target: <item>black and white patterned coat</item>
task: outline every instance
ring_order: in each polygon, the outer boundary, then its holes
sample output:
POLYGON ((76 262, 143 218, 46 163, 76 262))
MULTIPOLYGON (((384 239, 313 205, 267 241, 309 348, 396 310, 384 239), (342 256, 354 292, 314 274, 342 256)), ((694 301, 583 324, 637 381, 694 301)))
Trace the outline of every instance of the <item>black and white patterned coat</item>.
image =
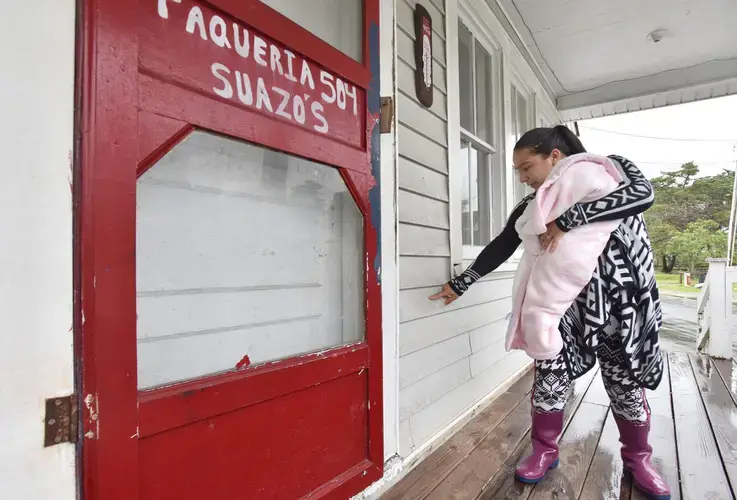
MULTIPOLYGON (((643 387, 653 389, 658 386, 662 377, 663 363, 659 343, 659 332, 662 320, 658 289, 655 279, 653 254, 642 213, 653 204, 654 196, 651 184, 633 163, 620 156, 609 156, 620 171, 624 180, 617 189, 607 196, 593 202, 575 205, 555 222, 564 232, 591 222, 624 219, 612 235, 605 250, 600 257, 593 277, 563 317, 560 327, 567 367, 572 378, 579 377, 595 366, 598 335, 610 321, 612 314, 619 321, 623 355, 629 362, 629 375, 643 387)), ((521 243, 513 225, 535 194, 531 194, 515 207, 503 231, 479 255, 474 263, 460 275, 448 283, 458 295, 462 295, 474 282, 498 267, 512 255, 521 243)))

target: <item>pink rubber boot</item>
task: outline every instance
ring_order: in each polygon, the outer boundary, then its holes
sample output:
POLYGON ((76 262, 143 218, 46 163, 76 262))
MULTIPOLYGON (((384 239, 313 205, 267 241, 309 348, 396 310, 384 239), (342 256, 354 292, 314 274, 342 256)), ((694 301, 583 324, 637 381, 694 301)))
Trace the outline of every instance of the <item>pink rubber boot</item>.
POLYGON ((541 482, 548 470, 558 467, 559 461, 559 454, 558 441, 562 433, 564 420, 563 412, 539 413, 533 409, 532 416, 531 436, 532 444, 532 454, 520 461, 516 468, 515 475, 516 479, 524 483, 532 484, 541 482))
POLYGON ((620 441, 622 445, 621 453, 625 470, 631 473, 636 487, 646 494, 648 500, 670 500, 671 496, 669 488, 665 481, 655 468, 651 462, 652 448, 648 443, 648 437, 650 429, 650 420, 649 415, 647 422, 631 422, 615 417, 620 433, 620 441))

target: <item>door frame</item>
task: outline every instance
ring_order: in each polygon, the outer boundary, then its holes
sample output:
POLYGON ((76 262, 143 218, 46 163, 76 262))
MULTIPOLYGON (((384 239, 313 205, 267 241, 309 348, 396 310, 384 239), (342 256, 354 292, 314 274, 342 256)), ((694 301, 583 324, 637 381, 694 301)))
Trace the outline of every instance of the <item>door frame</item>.
MULTIPOLYGON (((135 211, 135 169, 139 122, 138 1, 133 5, 115 0, 78 0, 76 103, 74 181, 75 326, 75 358, 79 404, 80 493, 84 499, 127 500, 138 498, 138 438, 141 433, 139 403, 147 397, 139 398, 136 374, 129 371, 136 366, 136 308, 135 257, 135 211), (108 370, 115 366, 114 376, 102 376, 102 367, 108 370)), ((342 497, 357 492, 382 476, 384 463, 381 286, 381 215, 379 133, 380 87, 379 0, 365 0, 363 64, 355 61, 259 1, 209 0, 210 5, 223 9, 286 47, 298 47, 301 55, 366 89, 364 156, 368 152, 367 170, 363 180, 344 169, 340 169, 364 215, 367 280, 366 340, 364 348, 368 355, 368 460, 339 479, 337 487, 316 494, 342 497), (364 203, 356 196, 359 191, 366 192, 364 203)), ((276 140, 260 144, 291 152, 276 140)), ((270 367, 294 363, 293 357, 270 367)), ((330 163, 330 150, 320 160, 330 163)), ((334 352, 342 354, 351 348, 338 348, 334 352)), ((315 360, 313 354, 298 359, 315 360)))

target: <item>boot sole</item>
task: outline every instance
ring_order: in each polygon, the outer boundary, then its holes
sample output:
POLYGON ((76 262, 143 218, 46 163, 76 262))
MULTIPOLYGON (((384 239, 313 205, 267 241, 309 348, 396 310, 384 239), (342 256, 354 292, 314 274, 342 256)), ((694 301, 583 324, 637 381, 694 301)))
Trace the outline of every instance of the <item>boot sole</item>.
POLYGON ((634 478, 634 476, 630 470, 624 468, 624 472, 628 474, 632 479, 632 483, 640 492, 644 494, 646 500, 671 500, 671 494, 663 495, 659 495, 650 493, 641 486, 637 482, 634 478))
POLYGON ((648 492, 643 488, 635 481, 633 480, 634 485, 640 492, 644 494, 647 500, 671 500, 671 494, 665 495, 656 495, 648 492))
MULTIPOLYGON (((548 471, 557 468, 559 465, 560 460, 558 458, 549 466, 547 471, 543 475, 538 478, 525 478, 515 474, 515 478, 519 481, 526 484, 536 484, 543 480, 548 471)), ((669 498, 664 500, 671 500, 669 498)), ((660 500, 659 498, 654 500, 660 500)))

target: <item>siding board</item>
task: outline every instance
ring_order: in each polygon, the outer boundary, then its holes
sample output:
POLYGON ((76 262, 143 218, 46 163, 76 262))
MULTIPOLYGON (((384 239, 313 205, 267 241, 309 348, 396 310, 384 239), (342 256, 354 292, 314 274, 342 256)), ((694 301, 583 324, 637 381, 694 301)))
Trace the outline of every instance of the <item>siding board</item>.
POLYGON ((397 93, 397 114, 399 122, 417 131, 421 131, 422 135, 426 136, 438 144, 447 148, 448 139, 446 121, 429 112, 420 104, 402 93, 397 93))
POLYGON ((445 202, 449 202, 448 176, 427 168, 419 164, 405 158, 399 158, 398 167, 398 184, 400 189, 424 195, 431 198, 445 202))
POLYGON ((476 283, 459 299, 446 307, 442 301, 428 301, 428 296, 438 291, 436 287, 401 290, 399 295, 401 304, 400 313, 400 323, 421 318, 445 313, 491 301, 509 297, 511 293, 512 278, 503 280, 476 283))
POLYGON ((401 356, 423 349, 465 332, 471 332, 471 340, 472 350, 477 351, 488 345, 484 343, 485 338, 492 336, 485 331, 474 332, 488 325, 490 329, 506 330, 506 322, 504 318, 511 308, 511 297, 489 302, 472 307, 449 312, 444 314, 427 317, 403 323, 399 326, 399 352, 401 356))
POLYGON ((420 380, 429 376, 447 366, 470 356, 471 352, 468 334, 462 334, 443 342, 400 358, 399 365, 400 376, 399 383, 400 390, 406 388, 420 380))
POLYGON ((469 367, 469 357, 464 358, 446 367, 400 391, 399 396, 399 415, 400 421, 406 420, 427 406, 471 379, 471 373, 469 367))
POLYGON ((399 273, 399 285, 400 289, 405 289, 423 287, 439 287, 450 279, 450 258, 428 257, 417 257, 405 256, 400 258, 399 273))
POLYGON ((431 199, 423 196, 402 190, 400 190, 398 197, 398 217, 400 222, 416 224, 441 229, 449 229, 449 222, 448 203, 431 199))
POLYGON ((484 372, 493 365, 510 354, 505 351, 505 331, 504 326, 496 323, 486 328, 489 336, 496 339, 493 343, 481 350, 473 353, 470 357, 470 365, 472 376, 476 377, 484 372))
POLYGON ((439 172, 448 174, 448 161, 447 148, 428 140, 422 135, 407 127, 400 123, 398 127, 398 147, 400 156, 407 158, 439 172))
POLYGON ((409 455, 415 448, 415 446, 413 442, 411 429, 409 420, 405 420, 399 422, 399 435, 398 452, 400 456, 405 457, 409 455))
POLYGON ((398 243, 400 255, 421 256, 435 256, 450 257, 449 230, 435 229, 403 223, 399 222, 398 243))
POLYGON ((500 301, 499 310, 503 310, 503 315, 496 314, 499 319, 481 327, 475 329, 470 332, 471 347, 473 353, 477 353, 481 351, 499 340, 505 338, 508 324, 506 316, 511 309, 512 301, 511 297, 500 301))

